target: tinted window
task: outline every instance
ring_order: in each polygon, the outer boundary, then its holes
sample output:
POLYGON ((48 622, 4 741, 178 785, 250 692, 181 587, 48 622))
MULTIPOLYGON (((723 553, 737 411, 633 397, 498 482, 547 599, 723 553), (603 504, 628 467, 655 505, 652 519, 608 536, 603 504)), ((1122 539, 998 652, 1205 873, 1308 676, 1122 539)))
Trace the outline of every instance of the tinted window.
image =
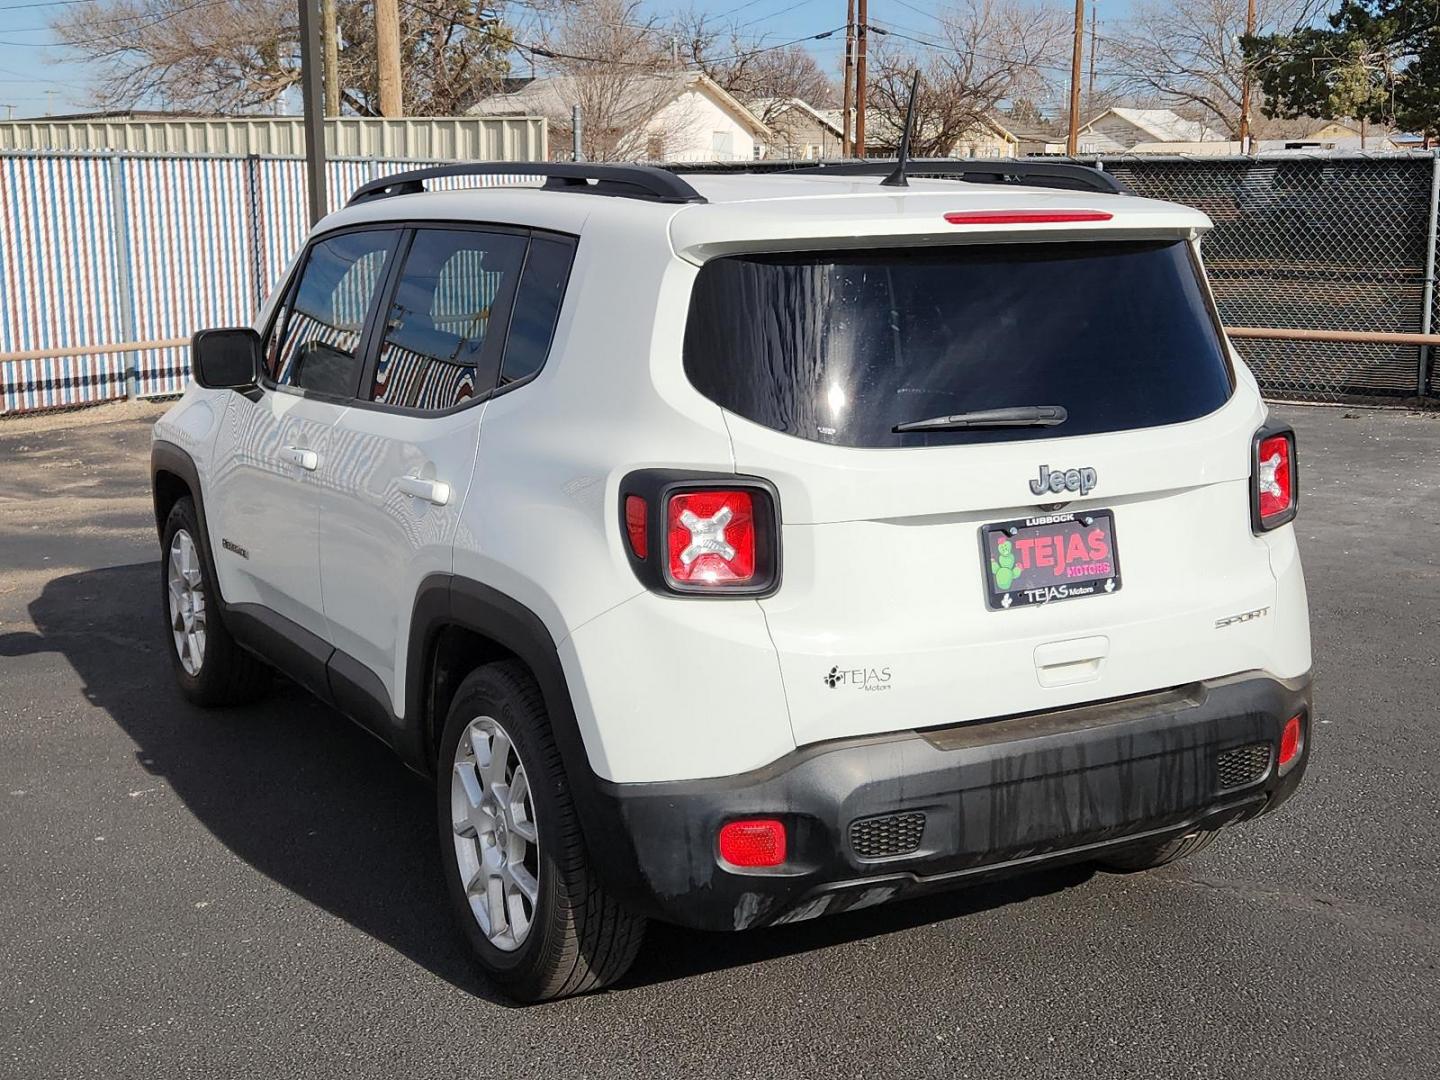
POLYGON ((1226 402, 1232 386, 1229 365, 1188 244, 1168 241, 1067 243, 747 256, 714 259, 701 269, 694 288, 685 340, 685 369, 696 389, 728 410, 774 429, 816 441, 863 447, 898 447, 1062 437, 1170 424, 1203 416, 1226 402), (973 410, 1059 404, 1069 412, 1060 426, 898 434, 894 425, 973 410))
POLYGON ((391 231, 345 233, 319 242, 311 248, 287 308, 277 319, 267 354, 267 372, 275 382, 327 394, 353 396, 359 383, 361 359, 358 354, 367 312, 380 283, 397 235, 391 231))
POLYGON ((488 346, 492 312, 505 302, 522 265, 527 243, 525 236, 466 230, 418 230, 401 273, 387 318, 370 397, 379 403, 436 411, 452 407, 493 388, 497 378, 499 340, 488 346))
POLYGON ((504 385, 532 376, 543 366, 550 346, 569 275, 574 245, 565 241, 537 237, 532 242, 512 314, 499 384, 504 385))

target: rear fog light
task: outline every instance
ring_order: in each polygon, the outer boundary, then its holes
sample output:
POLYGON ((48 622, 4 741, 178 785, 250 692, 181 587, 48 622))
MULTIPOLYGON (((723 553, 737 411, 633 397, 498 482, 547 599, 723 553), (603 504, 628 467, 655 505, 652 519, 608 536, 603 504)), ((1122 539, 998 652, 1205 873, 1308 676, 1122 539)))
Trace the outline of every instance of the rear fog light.
POLYGON ((1303 746, 1302 715, 1296 715, 1287 722, 1282 732, 1278 758, 1278 769, 1281 774, 1285 773, 1298 759, 1303 746))

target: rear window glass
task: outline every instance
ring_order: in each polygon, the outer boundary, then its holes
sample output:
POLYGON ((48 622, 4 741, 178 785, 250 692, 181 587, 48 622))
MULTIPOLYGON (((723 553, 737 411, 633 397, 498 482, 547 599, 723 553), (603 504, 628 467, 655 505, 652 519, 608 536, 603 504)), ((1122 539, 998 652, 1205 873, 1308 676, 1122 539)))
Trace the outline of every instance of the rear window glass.
POLYGON ((1185 241, 1060 243, 737 256, 715 259, 702 266, 694 288, 685 337, 684 367, 695 388, 724 408, 768 427, 807 439, 856 447, 905 447, 1063 437, 1155 426, 1195 419, 1223 405, 1232 390, 1231 370, 1189 246, 1185 241), (1059 405, 1069 416, 1057 426, 896 433, 895 425, 978 410, 1059 405))

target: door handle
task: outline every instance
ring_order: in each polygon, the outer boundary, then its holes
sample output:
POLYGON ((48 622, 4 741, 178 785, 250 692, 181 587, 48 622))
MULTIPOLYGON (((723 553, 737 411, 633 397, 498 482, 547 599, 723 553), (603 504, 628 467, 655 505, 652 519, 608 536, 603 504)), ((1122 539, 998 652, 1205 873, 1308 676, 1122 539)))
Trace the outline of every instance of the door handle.
POLYGON ((450 499, 450 485, 444 482, 426 479, 413 475, 407 475, 396 481, 400 491, 407 495, 425 500, 437 506, 447 505, 450 499))
POLYGON ((319 458, 315 451, 293 446, 285 446, 280 452, 281 459, 306 471, 314 471, 318 468, 319 458))

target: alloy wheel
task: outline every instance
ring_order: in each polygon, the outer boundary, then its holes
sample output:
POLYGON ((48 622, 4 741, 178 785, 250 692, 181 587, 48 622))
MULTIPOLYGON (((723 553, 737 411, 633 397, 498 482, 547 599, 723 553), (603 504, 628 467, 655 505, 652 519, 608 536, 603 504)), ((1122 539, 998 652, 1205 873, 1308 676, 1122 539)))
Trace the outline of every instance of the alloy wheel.
POLYGON ((528 775, 508 731, 491 717, 478 717, 468 724, 457 745, 452 769, 451 810, 455 849, 460 876, 473 916, 491 944, 503 951, 517 950, 528 937, 536 914, 539 892, 539 839, 528 775))
POLYGON ((188 531, 181 529, 175 533, 170 546, 167 563, 167 579, 170 625, 178 657, 184 672, 193 677, 199 674, 204 661, 206 636, 206 599, 203 573, 198 551, 188 531))

